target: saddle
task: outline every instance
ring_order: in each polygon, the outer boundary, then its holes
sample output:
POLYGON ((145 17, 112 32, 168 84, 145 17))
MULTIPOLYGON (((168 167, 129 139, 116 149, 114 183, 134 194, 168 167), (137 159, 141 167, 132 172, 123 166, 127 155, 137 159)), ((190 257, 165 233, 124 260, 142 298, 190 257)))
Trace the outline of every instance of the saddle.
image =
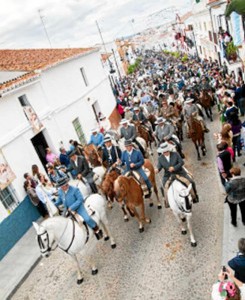
MULTIPOLYGON (((127 171, 129 172, 125 173, 125 176, 129 177, 132 176, 140 186, 142 190, 143 194, 144 197, 147 198, 149 193, 148 187, 147 186, 144 180, 137 171, 127 171)), ((149 169, 142 167, 142 168, 146 174, 149 179, 150 173, 149 169)))

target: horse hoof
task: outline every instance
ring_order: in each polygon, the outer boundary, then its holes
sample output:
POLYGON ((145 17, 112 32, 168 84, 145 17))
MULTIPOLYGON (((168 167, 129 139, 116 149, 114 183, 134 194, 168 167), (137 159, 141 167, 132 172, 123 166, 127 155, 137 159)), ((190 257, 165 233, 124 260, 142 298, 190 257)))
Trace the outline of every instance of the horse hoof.
POLYGON ((107 237, 104 237, 104 241, 108 241, 109 240, 109 236, 105 236, 107 237))
POLYGON ((79 279, 78 278, 77 283, 79 286, 83 281, 85 279, 81 278, 83 279, 79 279))
POLYGON ((147 222, 149 225, 151 223, 151 219, 148 219, 147 222))
POLYGON ((113 249, 117 248, 116 247, 116 244, 112 244, 111 247, 113 249))
POLYGON ((96 275, 98 273, 98 269, 94 269, 96 270, 92 270, 92 275, 96 275))
POLYGON ((151 203, 150 202, 149 207, 153 207, 154 205, 155 204, 151 203))
POLYGON ((124 218, 124 222, 128 222, 130 220, 128 218, 124 218))
POLYGON ((198 246, 197 245, 197 243, 195 242, 191 242, 191 246, 194 247, 198 246))
POLYGON ((144 232, 144 227, 140 228, 139 227, 139 231, 140 233, 144 232))
POLYGON ((186 218, 182 218, 182 220, 181 218, 182 222, 186 222, 186 218))
POLYGON ((188 231, 185 230, 181 231, 182 236, 183 235, 186 235, 188 233, 186 232, 188 231))
POLYGON ((162 205, 158 205, 157 207, 158 209, 162 209, 162 205))

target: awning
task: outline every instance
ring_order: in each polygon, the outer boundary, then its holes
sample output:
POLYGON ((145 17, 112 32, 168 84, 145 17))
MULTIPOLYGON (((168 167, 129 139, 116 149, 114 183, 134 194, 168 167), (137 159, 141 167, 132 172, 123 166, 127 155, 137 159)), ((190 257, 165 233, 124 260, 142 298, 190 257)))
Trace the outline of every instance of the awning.
POLYGON ((231 3, 226 6, 225 15, 227 17, 229 17, 232 12, 235 12, 239 14, 240 15, 244 15, 245 17, 245 1, 243 0, 231 0, 231 3))

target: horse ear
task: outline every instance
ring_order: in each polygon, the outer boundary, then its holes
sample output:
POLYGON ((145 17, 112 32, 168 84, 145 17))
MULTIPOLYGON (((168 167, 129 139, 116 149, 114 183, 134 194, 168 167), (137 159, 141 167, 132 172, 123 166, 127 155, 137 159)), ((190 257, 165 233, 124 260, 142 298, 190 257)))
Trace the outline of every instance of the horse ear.
POLYGON ((188 187, 188 192, 190 192, 192 188, 192 184, 190 183, 188 187))
POLYGON ((39 229, 39 225, 35 222, 32 222, 33 225, 36 231, 37 233, 39 229))

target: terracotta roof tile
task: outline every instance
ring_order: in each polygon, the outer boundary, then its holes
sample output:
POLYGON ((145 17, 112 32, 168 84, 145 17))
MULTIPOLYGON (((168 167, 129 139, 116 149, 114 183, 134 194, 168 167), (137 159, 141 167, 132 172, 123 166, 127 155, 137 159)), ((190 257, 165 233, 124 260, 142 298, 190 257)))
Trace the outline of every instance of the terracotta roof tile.
POLYGON ((96 48, 69 48, 67 49, 33 49, 11 50, 0 50, 0 71, 28 71, 23 75, 19 76, 8 81, 0 83, 0 88, 1 94, 5 91, 7 91, 21 85, 34 79, 41 75, 33 71, 40 70, 44 70, 51 67, 56 65, 64 61, 92 52, 96 50, 96 48))
POLYGON ((90 52, 96 48, 69 48, 67 49, 34 49, 12 50, 0 50, 0 70, 17 71, 33 71, 39 69, 44 69, 55 64, 72 57, 78 56, 85 53, 90 52))

